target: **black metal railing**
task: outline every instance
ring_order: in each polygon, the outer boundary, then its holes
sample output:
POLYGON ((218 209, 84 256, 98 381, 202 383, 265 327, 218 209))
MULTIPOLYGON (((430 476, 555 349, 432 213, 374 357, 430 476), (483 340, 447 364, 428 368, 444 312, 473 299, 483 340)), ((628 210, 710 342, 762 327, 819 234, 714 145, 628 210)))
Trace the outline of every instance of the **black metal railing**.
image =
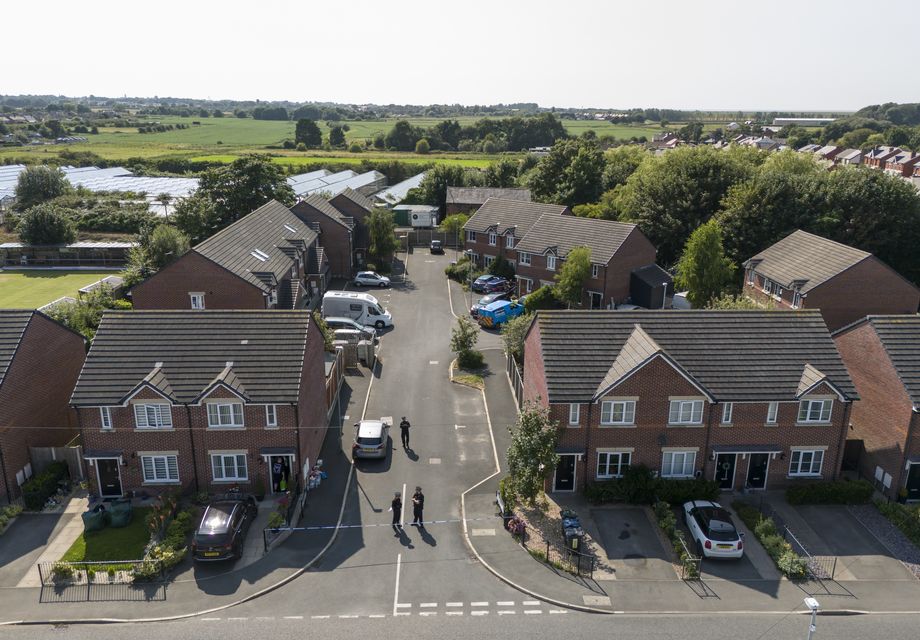
POLYGON ((592 553, 579 551, 565 546, 556 545, 548 541, 545 545, 545 562, 552 566, 577 576, 593 579, 593 573, 597 564, 597 557, 592 553))

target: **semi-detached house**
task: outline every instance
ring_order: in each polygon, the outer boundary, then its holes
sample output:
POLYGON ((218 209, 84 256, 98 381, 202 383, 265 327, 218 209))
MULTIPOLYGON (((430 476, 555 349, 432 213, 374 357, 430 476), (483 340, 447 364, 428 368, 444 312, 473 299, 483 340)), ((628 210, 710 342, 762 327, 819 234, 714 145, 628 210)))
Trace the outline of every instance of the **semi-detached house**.
POLYGON ((106 312, 71 397, 71 405, 76 408, 92 492, 103 497, 117 497, 133 492, 158 493, 168 489, 188 491, 217 491, 234 485, 250 491, 261 485, 270 493, 281 488, 276 469, 282 469, 288 488, 302 482, 305 471, 318 457, 327 428, 326 370, 323 336, 308 311, 279 310, 106 312))
POLYGON ((870 253, 803 231, 797 230, 745 262, 744 291, 751 298, 784 309, 819 309, 829 329, 834 331, 868 315, 879 314, 916 314, 920 300, 920 291, 898 273, 870 253))
POLYGON ((285 206, 275 201, 271 201, 192 248, 177 260, 130 290, 135 309, 282 309, 303 308, 311 298, 324 293, 329 280, 329 265, 318 242, 318 235, 285 206))
POLYGON ((669 311, 539 311, 524 340, 523 399, 546 407, 560 427, 559 464, 548 481, 548 491, 576 491, 590 483, 619 477, 629 465, 644 465, 663 477, 715 479, 724 490, 781 488, 795 481, 838 478, 851 404, 858 396, 819 312, 669 311))

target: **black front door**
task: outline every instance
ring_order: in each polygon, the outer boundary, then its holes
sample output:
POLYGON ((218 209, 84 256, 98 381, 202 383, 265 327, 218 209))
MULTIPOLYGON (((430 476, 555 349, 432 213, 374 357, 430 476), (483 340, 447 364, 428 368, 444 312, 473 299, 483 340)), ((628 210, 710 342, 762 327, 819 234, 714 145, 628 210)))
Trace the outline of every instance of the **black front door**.
POLYGON ((750 454, 749 467, 747 477, 747 486, 756 489, 761 489, 765 488, 767 469, 769 458, 769 454, 763 453, 750 454))
POLYGON ((907 495, 907 500, 920 500, 920 464, 911 464, 910 467, 906 483, 907 495))
POLYGON ((574 487, 576 455, 560 455, 556 470, 553 491, 573 491, 574 487))
POLYGON ((119 463, 119 459, 97 459, 96 463, 98 474, 98 478, 100 485, 100 493, 101 497, 120 497, 123 495, 121 485, 119 463))
POLYGON ((603 294, 596 292, 592 291, 588 292, 590 305, 590 309, 594 310, 602 308, 603 300, 603 294))
POLYGON ((735 472, 737 454, 732 453, 728 454, 718 454, 716 458, 716 469, 715 478, 719 484, 719 488, 725 490, 731 490, 733 487, 735 472))

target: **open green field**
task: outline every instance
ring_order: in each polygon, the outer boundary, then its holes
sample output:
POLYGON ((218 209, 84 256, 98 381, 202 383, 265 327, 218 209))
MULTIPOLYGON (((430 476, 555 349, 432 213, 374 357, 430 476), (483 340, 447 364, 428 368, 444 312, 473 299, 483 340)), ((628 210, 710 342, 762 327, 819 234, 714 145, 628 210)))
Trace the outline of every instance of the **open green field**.
MULTIPOLYGON (((295 122, 264 121, 231 117, 205 118, 163 116, 159 118, 146 118, 146 123, 185 124, 190 128, 156 133, 139 134, 136 128, 103 128, 98 135, 89 135, 87 142, 68 145, 46 145, 0 149, 0 158, 19 158, 39 161, 56 158, 61 151, 91 151, 108 160, 122 161, 134 157, 146 158, 179 157, 230 160, 240 155, 256 152, 278 154, 278 163, 297 165, 326 161, 358 164, 362 159, 383 160, 397 160, 420 163, 435 162, 476 167, 485 166, 498 155, 450 153, 422 156, 411 153, 382 152, 375 149, 353 155, 345 151, 327 152, 311 151, 300 153, 294 151, 266 148, 270 146, 279 147, 284 140, 294 138, 295 122)), ((661 131, 660 127, 616 124, 604 122, 563 120, 565 127, 574 136, 591 129, 599 135, 610 135, 620 138, 644 136, 649 138, 661 131)), ((362 143, 390 130, 398 119, 393 118, 374 121, 347 121, 346 140, 362 143)), ((431 127, 444 119, 443 118, 409 118, 414 126, 431 127)), ((462 126, 472 124, 478 117, 456 117, 462 126)), ((327 124, 319 122, 325 136, 328 132, 327 124)))
POLYGON ((114 271, 87 271, 37 270, 0 271, 0 308, 25 309, 35 309, 62 297, 69 296, 76 297, 79 289, 108 276, 113 275, 114 271))

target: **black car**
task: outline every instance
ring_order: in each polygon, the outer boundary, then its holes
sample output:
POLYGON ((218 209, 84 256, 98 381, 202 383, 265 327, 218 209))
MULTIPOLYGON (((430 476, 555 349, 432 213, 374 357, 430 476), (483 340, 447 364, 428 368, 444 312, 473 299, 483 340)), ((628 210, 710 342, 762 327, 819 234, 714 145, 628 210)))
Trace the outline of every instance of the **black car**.
POLYGON ((491 293, 480 298, 477 302, 473 304, 470 310, 470 314, 474 317, 478 317, 480 309, 485 307, 494 302, 502 300, 510 300, 513 296, 512 292, 497 293, 491 293))
POLYGON ((206 507, 192 541, 192 556, 195 561, 214 561, 241 558, 246 534, 257 513, 257 507, 254 497, 241 495, 215 499, 206 507))
POLYGON ((430 244, 430 252, 432 255, 437 254, 444 254, 444 250, 442 241, 438 240, 432 240, 430 244))

